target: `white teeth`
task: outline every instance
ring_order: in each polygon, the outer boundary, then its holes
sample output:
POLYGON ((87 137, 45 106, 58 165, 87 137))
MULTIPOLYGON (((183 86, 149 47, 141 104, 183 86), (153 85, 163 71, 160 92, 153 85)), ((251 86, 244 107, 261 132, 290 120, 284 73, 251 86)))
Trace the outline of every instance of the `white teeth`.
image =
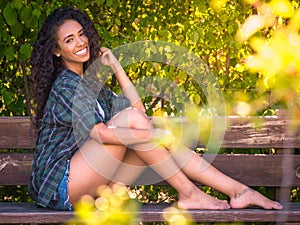
POLYGON ((87 50, 87 48, 84 48, 84 49, 75 53, 76 55, 85 54, 87 50))

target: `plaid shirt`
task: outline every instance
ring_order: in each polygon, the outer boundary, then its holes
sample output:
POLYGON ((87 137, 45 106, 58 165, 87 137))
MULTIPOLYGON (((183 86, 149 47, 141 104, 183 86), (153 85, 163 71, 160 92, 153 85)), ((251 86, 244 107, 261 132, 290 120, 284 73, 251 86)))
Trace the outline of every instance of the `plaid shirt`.
POLYGON ((63 70, 58 76, 52 87, 46 104, 44 110, 44 115, 40 123, 34 161, 32 167, 32 173, 29 185, 29 194, 33 200, 36 200, 38 206, 47 207, 50 201, 55 201, 57 197, 57 190, 66 168, 66 163, 83 144, 90 138, 89 133, 93 126, 97 123, 102 122, 106 123, 115 114, 125 108, 130 106, 128 99, 117 95, 94 80, 86 76, 82 78, 70 70, 63 70))

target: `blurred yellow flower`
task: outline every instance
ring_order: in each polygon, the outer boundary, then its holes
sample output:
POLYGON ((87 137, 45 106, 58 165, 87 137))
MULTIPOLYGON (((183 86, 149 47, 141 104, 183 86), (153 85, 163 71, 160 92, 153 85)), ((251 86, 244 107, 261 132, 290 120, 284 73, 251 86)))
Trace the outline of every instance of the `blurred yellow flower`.
MULTIPOLYGON (((240 42, 248 41, 254 52, 247 58, 246 63, 250 71, 261 74, 265 90, 272 91, 272 98, 274 102, 281 100, 285 101, 288 107, 296 107, 300 108, 299 96, 300 64, 300 38, 299 34, 300 24, 300 9, 294 8, 292 2, 287 0, 272 0, 268 2, 257 0, 255 4, 258 14, 249 17, 240 28, 236 37, 240 42), (261 31, 260 35, 253 35, 261 31), (265 31, 268 31, 267 35, 263 35, 265 31)), ((239 103, 236 108, 237 112, 240 109, 246 110, 247 108, 239 103)))
POLYGON ((76 218, 74 219, 83 224, 90 225, 111 225, 115 224, 122 225, 126 225, 137 224, 137 215, 139 207, 137 202, 129 198, 129 195, 126 187, 120 184, 116 184, 111 187, 104 185, 99 187, 98 191, 99 197, 95 199, 90 196, 86 195, 82 197, 80 201, 74 207, 76 218))
POLYGON ((172 225, 190 225, 194 224, 194 222, 187 211, 182 209, 179 209, 175 207, 172 206, 165 209, 164 212, 163 216, 167 223, 167 224, 172 225))

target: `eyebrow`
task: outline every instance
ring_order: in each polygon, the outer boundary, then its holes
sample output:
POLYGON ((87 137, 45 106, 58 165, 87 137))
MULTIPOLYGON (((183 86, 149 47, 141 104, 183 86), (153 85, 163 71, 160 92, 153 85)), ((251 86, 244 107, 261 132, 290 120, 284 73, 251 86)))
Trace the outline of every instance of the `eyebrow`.
MULTIPOLYGON (((69 34, 71 35, 67 35, 63 40, 64 41, 68 38, 73 36, 73 34, 69 34)), ((82 28, 77 32, 80 33, 85 29, 82 28)))

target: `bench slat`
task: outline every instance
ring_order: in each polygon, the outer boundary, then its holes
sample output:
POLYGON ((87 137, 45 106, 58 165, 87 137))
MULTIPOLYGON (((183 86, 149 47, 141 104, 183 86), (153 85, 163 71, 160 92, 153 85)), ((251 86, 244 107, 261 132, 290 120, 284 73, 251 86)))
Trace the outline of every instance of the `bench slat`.
MULTIPOLYGON (((258 221, 265 222, 295 222, 299 221, 300 215, 300 203, 288 203, 283 210, 265 210, 256 208, 252 209, 232 209, 223 211, 219 210, 188 210, 189 213, 195 221, 202 222, 212 222, 216 221, 223 222, 233 222, 237 221, 248 222, 254 222, 258 221)), ((0 221, 6 221, 6 223, 17 223, 21 221, 24 223, 49 223, 50 220, 53 223, 62 223, 74 218, 74 212, 66 211, 59 211, 41 208, 37 208, 31 203, 12 203, 0 202, 0 221)), ((164 222, 163 216, 165 208, 171 206, 168 204, 143 204, 138 212, 130 212, 139 215, 139 221, 148 222, 164 222)), ((75 222, 77 220, 71 220, 75 222)))
MULTIPOLYGON (((244 154, 226 155, 204 154, 204 157, 217 168, 226 174, 250 186, 272 186, 276 187, 295 186, 300 185, 300 155, 256 155, 244 154)), ((33 153, 2 153, 0 156, 0 185, 27 185, 30 175, 31 165, 33 158, 33 153)), ((143 184, 148 184, 146 180, 152 181, 154 174, 152 173, 147 173, 139 180, 143 180, 143 184)))
POLYGON ((226 130, 224 139, 222 142, 222 147, 225 148, 298 148, 300 145, 300 121, 285 117, 281 116, 259 117, 230 117, 226 117, 226 118, 229 129, 226 130))
MULTIPOLYGON (((300 130, 294 126, 289 128, 289 124, 299 125, 300 121, 297 121, 280 116, 265 117, 258 120, 257 117, 229 117, 217 117, 213 118, 213 124, 218 124, 218 121, 222 120, 222 121, 226 120, 226 124, 228 125, 229 129, 225 132, 221 147, 226 148, 296 148, 300 146, 300 130), (286 133, 287 129, 289 132, 288 136, 286 133)), ((0 117, 0 149, 13 148, 35 148, 36 132, 29 117, 0 117)), ((200 146, 205 146, 205 144, 200 144, 200 146)), ((184 124, 184 120, 180 121, 184 124)))
POLYGON ((0 185, 28 185, 29 180, 31 172, 31 167, 34 156, 33 153, 0 153, 0 185))
POLYGON ((29 117, 0 117, 0 149, 20 149, 18 148, 30 149, 35 148, 36 136, 36 130, 35 130, 29 117))
MULTIPOLYGON (((214 221, 223 222, 234 222, 238 221, 243 222, 255 222, 259 221, 264 222, 294 222, 299 221, 300 215, 300 203, 288 203, 290 204, 285 204, 285 208, 282 210, 265 210, 257 208, 237 209, 223 210, 190 210, 188 211, 194 220, 198 222, 216 222, 214 221)), ((141 210, 142 220, 146 222, 156 221, 160 218, 159 222, 162 222, 163 209, 168 205, 160 204, 155 204, 153 205, 148 205, 142 206, 141 210)))

